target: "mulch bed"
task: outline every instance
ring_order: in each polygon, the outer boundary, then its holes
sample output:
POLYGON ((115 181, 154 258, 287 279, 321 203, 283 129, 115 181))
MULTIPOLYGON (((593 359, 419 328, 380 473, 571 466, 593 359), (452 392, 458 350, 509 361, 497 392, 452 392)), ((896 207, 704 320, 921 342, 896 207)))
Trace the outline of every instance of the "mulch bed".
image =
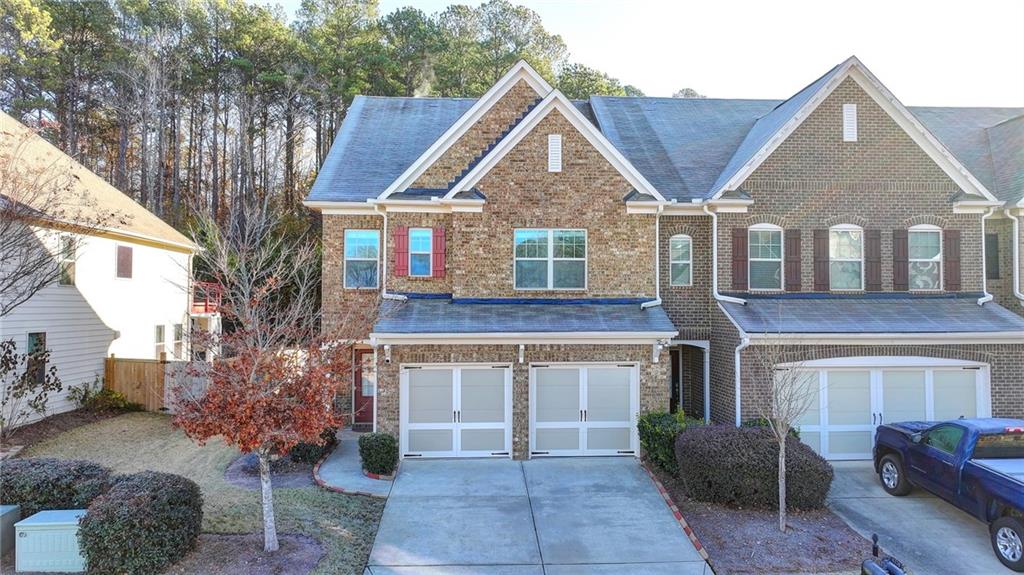
POLYGON ((737 508, 695 501, 686 498, 678 480, 652 466, 654 472, 672 496, 674 501, 710 556, 710 562, 717 575, 780 573, 860 573, 860 563, 871 555, 871 543, 854 531, 828 509, 789 513, 787 518, 788 530, 784 535, 778 528, 778 516, 776 511, 737 508))
MULTIPOLYGON (((295 462, 286 456, 271 462, 271 483, 274 488, 292 488, 305 487, 315 485, 312 473, 313 464, 295 462)), ((256 490, 261 489, 258 456, 255 454, 244 454, 231 463, 225 471, 224 480, 243 489, 256 490)))
POLYGON ((279 534, 279 550, 273 553, 263 552, 263 533, 237 535, 223 534, 201 534, 196 550, 165 571, 166 575, 191 575, 199 573, 206 575, 306 575, 315 568, 325 553, 319 542, 310 537, 294 534, 279 534))
POLYGON ((78 409, 73 411, 53 415, 44 419, 22 427, 17 430, 11 441, 12 445, 28 447, 56 436, 68 430, 99 421, 122 415, 122 412, 111 411, 107 412, 99 412, 83 409, 78 409))

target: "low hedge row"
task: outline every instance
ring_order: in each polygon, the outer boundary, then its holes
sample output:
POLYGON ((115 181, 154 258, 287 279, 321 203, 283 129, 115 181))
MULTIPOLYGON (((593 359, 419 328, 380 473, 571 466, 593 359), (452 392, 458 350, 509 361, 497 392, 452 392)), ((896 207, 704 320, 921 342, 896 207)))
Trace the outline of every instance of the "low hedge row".
MULTIPOLYGON (((683 487, 689 497, 702 501, 758 508, 776 509, 778 505, 778 444, 769 431, 760 427, 707 426, 686 429, 676 438, 675 452, 683 487)), ((786 444, 786 485, 787 505, 788 509, 817 509, 823 507, 833 476, 832 466, 809 447, 790 435, 786 444)))
POLYGON ((303 442, 296 445, 288 452, 293 462, 314 464, 333 449, 337 444, 337 428, 326 428, 320 435, 320 441, 316 443, 307 443, 303 442))
POLYGON ((111 481, 111 470, 90 461, 47 458, 6 459, 0 466, 0 504, 20 504, 23 517, 27 517, 40 511, 60 509, 78 509, 87 507, 93 499, 107 491, 111 481))
POLYGON ((394 436, 386 433, 374 432, 361 435, 358 444, 363 467, 367 472, 383 475, 391 475, 397 467, 398 461, 398 443, 394 436))
POLYGON ((693 426, 704 425, 702 420, 685 417, 682 411, 674 414, 662 411, 645 413, 638 418, 638 434, 643 452, 646 458, 658 467, 674 475, 679 471, 675 456, 674 449, 676 437, 687 428, 693 426))

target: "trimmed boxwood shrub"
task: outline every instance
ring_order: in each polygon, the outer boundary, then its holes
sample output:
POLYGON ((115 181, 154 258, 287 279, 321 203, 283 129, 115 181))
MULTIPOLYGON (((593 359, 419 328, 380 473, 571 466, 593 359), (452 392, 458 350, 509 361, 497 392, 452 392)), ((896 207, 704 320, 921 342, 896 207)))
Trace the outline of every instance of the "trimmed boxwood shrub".
POLYGON ((703 420, 688 418, 681 412, 674 414, 662 411, 645 413, 638 418, 638 434, 644 456, 658 467, 674 475, 678 473, 678 468, 674 451, 675 440, 679 433, 690 426, 703 425, 703 420))
POLYGON ((109 491, 94 500, 80 523, 78 539, 89 573, 111 573, 133 575, 156 573, 168 565, 184 557, 195 545, 200 532, 202 519, 202 499, 200 489, 196 483, 179 475, 147 471, 135 474, 117 477, 109 491))
POLYGON ((314 443, 309 443, 301 442, 294 446, 289 452, 292 461, 302 463, 308 463, 312 464, 317 462, 334 448, 337 443, 337 428, 326 428, 320 435, 320 442, 314 443))
MULTIPOLYGON (((757 508, 778 509, 778 445, 769 431, 758 427, 708 426, 688 429, 679 434, 675 448, 680 477, 687 495, 695 500, 757 508)), ((833 477, 833 470, 830 464, 808 446, 791 436, 786 439, 787 507, 792 510, 822 508, 833 477)))
POLYGON ((52 458, 7 459, 0 466, 0 504, 20 504, 22 515, 26 517, 43 510, 84 508, 109 488, 111 471, 107 468, 92 462, 83 460, 67 460, 52 458))
MULTIPOLYGON (((742 422, 740 426, 747 427, 751 427, 766 428, 770 430, 771 425, 767 418, 761 417, 749 419, 742 422)), ((799 429, 791 427, 788 433, 798 440, 800 436, 799 429)))
POLYGON ((398 443, 394 436, 386 433, 377 432, 362 434, 359 439, 359 450, 363 467, 367 472, 383 475, 391 475, 395 471, 398 461, 398 443))

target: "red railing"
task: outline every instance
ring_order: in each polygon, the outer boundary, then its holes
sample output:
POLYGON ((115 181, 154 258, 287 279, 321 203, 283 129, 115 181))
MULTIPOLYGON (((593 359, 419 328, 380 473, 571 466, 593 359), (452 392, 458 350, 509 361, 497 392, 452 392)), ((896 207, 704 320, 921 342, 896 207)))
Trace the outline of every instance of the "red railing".
POLYGON ((222 289, 220 285, 214 282, 209 282, 195 281, 193 285, 192 313, 204 314, 217 312, 220 306, 222 297, 222 289))

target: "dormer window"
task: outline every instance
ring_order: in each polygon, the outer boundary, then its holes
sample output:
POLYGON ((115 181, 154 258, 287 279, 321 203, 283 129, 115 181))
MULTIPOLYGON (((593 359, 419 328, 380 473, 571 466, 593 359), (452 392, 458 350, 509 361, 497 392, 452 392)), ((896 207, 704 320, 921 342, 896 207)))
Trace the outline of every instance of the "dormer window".
POLYGON ((749 288, 753 290, 781 290, 783 286, 783 229, 773 224, 759 224, 749 228, 748 235, 749 255, 748 266, 749 288))
POLYGON ((908 232, 909 286, 910 290, 940 290, 942 286, 942 230, 936 226, 928 225, 918 225, 911 227, 908 232))
POLYGON ((858 141, 857 104, 843 104, 842 110, 843 132, 843 142, 854 142, 858 141))
POLYGON ((856 225, 844 224, 829 228, 829 285, 831 290, 864 290, 864 234, 863 229, 856 225))
POLYGON ((561 134, 550 134, 548 137, 548 172, 562 172, 562 138, 561 134))

